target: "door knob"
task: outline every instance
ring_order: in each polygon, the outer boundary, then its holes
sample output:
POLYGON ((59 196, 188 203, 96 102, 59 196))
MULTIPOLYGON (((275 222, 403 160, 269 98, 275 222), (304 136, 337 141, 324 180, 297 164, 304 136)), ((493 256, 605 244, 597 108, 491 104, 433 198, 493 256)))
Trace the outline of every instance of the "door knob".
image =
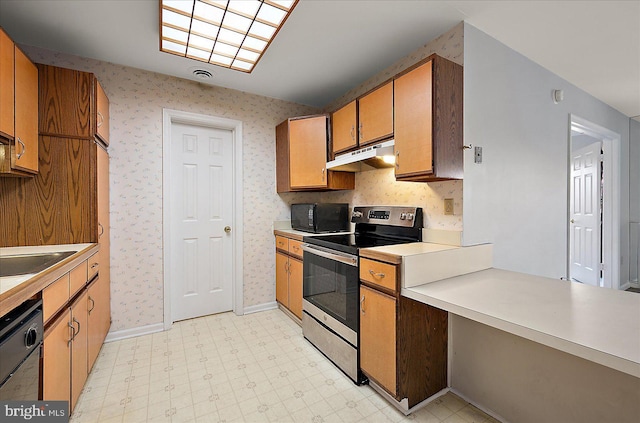
POLYGON ((574 219, 572 219, 571 218, 570 223, 574 224, 572 223, 575 223, 574 219))
POLYGON ((224 232, 228 234, 229 233, 231 232, 231 227, 229 226, 225 226, 224 231, 224 232))

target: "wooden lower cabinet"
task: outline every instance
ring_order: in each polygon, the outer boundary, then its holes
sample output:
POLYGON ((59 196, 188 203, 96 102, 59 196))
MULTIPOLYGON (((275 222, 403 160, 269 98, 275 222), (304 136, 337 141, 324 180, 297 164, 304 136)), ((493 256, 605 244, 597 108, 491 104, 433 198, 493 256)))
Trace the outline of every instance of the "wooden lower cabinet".
POLYGON ((87 287, 87 319, 88 335, 87 344, 88 372, 90 372, 97 358, 109 330, 111 322, 110 313, 110 289, 109 280, 99 276, 87 287))
POLYGON ((45 333, 43 347, 42 372, 43 394, 43 400, 53 401, 55 400, 66 401, 70 401, 71 393, 71 341, 73 332, 70 325, 71 319, 71 311, 68 310, 56 318, 45 333))
POLYGON ((70 410, 74 409, 88 376, 88 366, 87 345, 88 335, 87 292, 85 289, 82 294, 76 299, 70 308, 71 312, 71 323, 73 327, 73 336, 71 344, 71 397, 70 410))
POLYGON ((360 327, 360 350, 361 370, 389 392, 397 392, 396 365, 396 299, 388 295, 361 285, 360 292, 361 304, 360 327))
POLYGON ((302 296, 303 292, 302 283, 303 279, 302 242, 297 240, 278 235, 276 238, 276 301, 287 309, 299 319, 302 319, 302 296))
POLYGON ((95 362, 110 327, 110 291, 109 280, 91 272, 88 264, 95 260, 97 253, 48 286, 43 291, 43 307, 46 312, 42 362, 42 399, 46 401, 55 400, 69 401, 70 413, 74 409, 88 376, 95 362), (81 287, 77 292, 69 288, 74 278, 81 287), (87 286, 88 274, 94 277, 87 286))
POLYGON ((447 312, 407 298, 400 295, 400 266, 361 258, 360 319, 360 352, 361 368, 364 374, 374 383, 383 389, 399 402, 406 400, 407 410, 447 387, 447 370, 448 316, 447 312), (395 286, 388 288, 378 280, 384 273, 383 280, 390 279, 395 280, 395 286))

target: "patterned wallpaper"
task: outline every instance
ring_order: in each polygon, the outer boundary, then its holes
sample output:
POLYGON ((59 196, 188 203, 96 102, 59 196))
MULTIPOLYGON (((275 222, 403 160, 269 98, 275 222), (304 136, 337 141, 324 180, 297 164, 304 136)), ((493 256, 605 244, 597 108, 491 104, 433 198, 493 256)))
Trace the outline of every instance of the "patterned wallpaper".
POLYGON ((31 47, 23 47, 33 61, 95 73, 110 100, 110 173, 111 247, 112 331, 120 331, 163 322, 162 223, 162 151, 163 107, 243 121, 244 219, 244 307, 275 301, 275 286, 274 238, 271 228, 272 220, 288 219, 290 202, 309 201, 308 194, 278 197, 275 188, 275 126, 287 117, 316 113, 316 109, 224 88, 210 86, 177 78, 94 60, 76 57, 31 47))
MULTIPOLYGON (((289 219, 289 204, 297 202, 328 201, 343 201, 355 205, 376 204, 417 205, 425 208, 426 226, 434 228, 462 230, 462 181, 428 183, 395 182, 391 168, 356 174, 356 191, 324 193, 277 194, 275 190, 275 126, 288 117, 317 113, 316 109, 283 101, 219 87, 215 87, 160 74, 22 45, 32 61, 96 73, 109 98, 111 119, 110 168, 112 332, 161 323, 163 319, 162 222, 162 109, 167 108, 239 120, 243 122, 244 217, 244 306, 248 307, 273 302, 275 297, 274 239, 271 227, 272 221, 289 219), (443 198, 453 198, 455 215, 443 216, 443 198)), ((330 111, 374 87, 391 76, 434 52, 461 64, 463 56, 463 28, 461 24, 344 95, 325 109, 330 111)))

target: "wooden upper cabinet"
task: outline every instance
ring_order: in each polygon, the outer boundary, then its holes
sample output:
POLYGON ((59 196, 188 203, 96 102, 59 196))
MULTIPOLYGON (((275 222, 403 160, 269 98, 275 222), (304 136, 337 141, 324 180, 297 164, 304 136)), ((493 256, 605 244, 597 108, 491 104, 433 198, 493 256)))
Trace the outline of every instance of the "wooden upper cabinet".
POLYGON ((37 68, 0 27, 0 174, 8 174, 14 176, 31 176, 38 172, 38 132, 37 121, 38 99, 38 77, 37 68))
POLYGON ((22 51, 16 47, 15 52, 15 132, 14 152, 12 154, 12 168, 34 173, 38 172, 38 118, 37 114, 38 106, 38 71, 36 67, 22 51))
POLYGON ((396 162, 395 179, 413 181, 433 181, 451 179, 462 179, 463 175, 462 89, 462 66, 432 54, 427 60, 397 77, 394 82, 394 130, 396 162))
POLYGON ((336 111, 332 113, 332 151, 334 154, 349 150, 358 146, 357 131, 357 102, 354 100, 336 111))
POLYGON ((109 101, 100 83, 95 79, 95 100, 96 104, 95 109, 96 114, 95 118, 96 124, 96 135, 107 147, 109 144, 109 101))
POLYGON ((394 90, 393 81, 389 81, 376 89, 365 95, 358 100, 358 107, 359 127, 358 133, 360 145, 371 143, 392 137, 394 132, 394 90))
POLYGON ((318 116, 302 119, 292 120, 289 127, 290 149, 289 161, 290 171, 290 183, 292 188, 313 188, 326 187, 327 183, 327 173, 326 169, 327 153, 327 120, 326 116, 318 116))
POLYGON ((80 139, 98 140, 107 145, 109 141, 109 102, 102 88, 96 79, 95 74, 57 67, 44 65, 38 65, 40 82, 40 103, 39 130, 41 135, 80 139))
POLYGON ((14 63, 14 43, 8 35, 0 27, 0 123, 0 143, 7 143, 14 138, 14 101, 15 95, 14 80, 15 76, 14 63))
POLYGON ((354 189, 355 185, 355 177, 354 173, 326 171, 327 153, 327 115, 316 115, 313 116, 287 119, 276 127, 276 166, 277 192, 325 190, 354 189))

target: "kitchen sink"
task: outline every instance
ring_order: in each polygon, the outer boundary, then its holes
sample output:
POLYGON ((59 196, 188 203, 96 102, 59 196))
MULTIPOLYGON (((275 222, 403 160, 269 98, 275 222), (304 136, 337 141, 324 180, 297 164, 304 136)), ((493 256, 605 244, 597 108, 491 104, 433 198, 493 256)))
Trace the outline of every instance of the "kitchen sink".
POLYGON ((0 277, 14 276, 28 274, 35 274, 51 266, 76 253, 76 251, 65 251, 63 252, 40 253, 5 256, 0 256, 0 277))

